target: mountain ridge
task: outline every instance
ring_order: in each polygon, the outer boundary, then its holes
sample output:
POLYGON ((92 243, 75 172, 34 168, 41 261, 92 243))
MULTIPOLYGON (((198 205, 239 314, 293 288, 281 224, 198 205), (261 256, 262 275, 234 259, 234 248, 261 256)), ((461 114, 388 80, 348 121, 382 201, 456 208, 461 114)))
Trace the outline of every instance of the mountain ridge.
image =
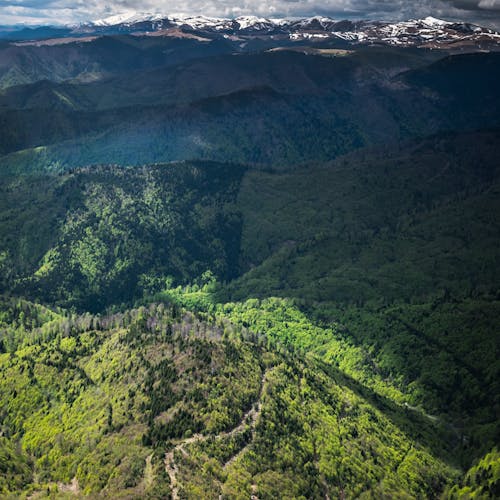
MULTIPOLYGON (((353 45, 379 43, 400 46, 417 46, 438 49, 462 50, 473 47, 477 49, 496 50, 500 44, 500 34, 494 30, 466 22, 445 21, 431 16, 421 19, 412 19, 405 21, 351 20, 339 20, 328 17, 320 16, 301 18, 268 18, 253 16, 241 16, 233 18, 221 18, 201 16, 187 16, 156 14, 144 14, 131 11, 130 12, 80 24, 53 28, 56 38, 94 36, 122 33, 130 33, 147 36, 154 35, 174 36, 176 30, 185 33, 193 32, 207 34, 211 37, 235 38, 262 37, 274 37, 296 41, 307 40, 347 42, 353 45)), ((39 27, 32 30, 31 35, 35 35, 38 29, 42 38, 50 36, 50 28, 39 27)), ((0 32, 0 37, 15 39, 17 32, 8 29, 0 32)), ((29 32, 20 33, 20 39, 29 39, 29 32)), ((176 36, 181 36, 178 31, 176 36)))
POLYGON ((166 25, 130 14, 103 25, 41 30, 21 32, 19 40, 0 42, 0 498, 225 498, 406 498, 456 500, 497 498, 500 487, 500 337, 500 86, 500 55, 492 38, 466 24, 450 24, 434 18, 408 23, 331 22, 327 17, 281 22, 247 17, 218 26, 212 18, 166 25))

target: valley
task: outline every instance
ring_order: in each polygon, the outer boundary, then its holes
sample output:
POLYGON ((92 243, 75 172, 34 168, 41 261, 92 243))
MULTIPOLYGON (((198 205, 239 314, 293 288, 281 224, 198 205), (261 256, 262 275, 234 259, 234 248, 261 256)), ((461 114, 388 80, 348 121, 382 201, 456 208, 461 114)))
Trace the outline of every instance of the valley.
POLYGON ((0 31, 0 478, 0 498, 330 498, 497 498, 500 493, 499 445, 500 373, 500 115, 498 34, 491 29, 430 18, 401 22, 337 21, 321 16, 303 19, 161 17, 133 15, 74 26, 0 31))

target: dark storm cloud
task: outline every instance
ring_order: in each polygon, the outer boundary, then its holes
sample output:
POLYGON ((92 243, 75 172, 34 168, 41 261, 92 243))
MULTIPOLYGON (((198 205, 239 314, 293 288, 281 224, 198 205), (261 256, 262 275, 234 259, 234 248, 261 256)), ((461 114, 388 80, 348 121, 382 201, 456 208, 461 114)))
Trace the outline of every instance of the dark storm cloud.
POLYGON ((37 23, 65 23, 92 20, 132 10, 143 12, 231 17, 242 15, 255 15, 269 17, 327 15, 336 18, 373 18, 398 20, 431 16, 454 20, 464 20, 498 26, 500 22, 500 0, 375 0, 192 0, 188 3, 184 0, 113 0, 109 2, 103 2, 99 0, 0 0, 0 24, 20 22, 37 23))
POLYGON ((483 11, 487 10, 500 11, 500 0, 450 0, 446 2, 458 9, 466 10, 471 11, 483 11))

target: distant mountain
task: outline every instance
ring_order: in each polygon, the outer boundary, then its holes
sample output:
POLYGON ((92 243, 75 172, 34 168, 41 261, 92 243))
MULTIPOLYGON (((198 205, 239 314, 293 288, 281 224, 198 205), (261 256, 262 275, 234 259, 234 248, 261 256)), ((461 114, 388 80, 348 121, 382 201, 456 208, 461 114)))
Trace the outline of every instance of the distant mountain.
POLYGON ((366 43, 380 43, 403 46, 419 46, 437 48, 450 48, 454 46, 487 45, 500 45, 500 35, 492 30, 468 23, 453 23, 430 17, 423 19, 392 23, 377 21, 346 21, 317 16, 303 19, 269 19, 252 16, 245 16, 232 19, 222 19, 201 17, 163 18, 152 16, 141 18, 136 15, 126 20, 112 24, 117 18, 110 18, 85 26, 85 29, 100 26, 105 26, 122 31, 148 31, 155 32, 176 26, 186 29, 190 29, 213 33, 221 33, 227 36, 278 35, 288 37, 292 40, 308 40, 312 39, 323 40, 345 40, 353 44, 366 43))
POLYGON ((8 88, 0 97, 0 160, 1 172, 47 170, 57 165, 58 170, 100 163, 131 165, 198 158, 284 167, 302 161, 325 161, 361 147, 419 137, 447 130, 469 130, 500 126, 497 81, 500 53, 449 56, 435 62, 436 52, 384 47, 361 49, 348 56, 330 57, 307 55, 289 50, 269 51, 253 54, 227 54, 182 62, 176 65, 144 71, 135 71, 88 83, 57 83, 45 81, 8 88))
POLYGON ((23 40, 37 40, 50 37, 70 36, 75 37, 133 33, 133 34, 171 36, 173 32, 186 34, 195 32, 213 37, 235 37, 242 41, 254 37, 273 37, 277 41, 289 39, 294 41, 311 40, 345 41, 352 45, 377 43, 401 46, 410 46, 457 50, 476 48, 491 50, 500 47, 500 34, 493 30, 469 23, 444 21, 430 16, 422 19, 399 22, 376 21, 359 21, 337 20, 327 17, 316 16, 302 19, 292 18, 275 19, 252 16, 242 16, 234 18, 217 18, 201 16, 167 16, 159 14, 145 14, 129 11, 121 14, 66 28, 48 28, 24 29, 19 31, 5 30, 0 32, 0 38, 23 40))
POLYGON ((21 41, 24 40, 35 40, 51 38, 59 38, 71 35, 73 29, 69 27, 38 26, 30 27, 22 25, 17 25, 15 26, 0 26, 0 39, 8 39, 21 41))
POLYGON ((86 83, 131 71, 135 71, 174 65, 184 61, 201 57, 234 52, 234 44, 224 39, 215 40, 209 43, 202 43, 195 39, 186 37, 141 37, 117 35, 115 36, 100 36, 53 38, 49 40, 43 40, 0 44, 0 88, 31 83, 43 80, 59 81, 70 81, 74 83, 86 83))

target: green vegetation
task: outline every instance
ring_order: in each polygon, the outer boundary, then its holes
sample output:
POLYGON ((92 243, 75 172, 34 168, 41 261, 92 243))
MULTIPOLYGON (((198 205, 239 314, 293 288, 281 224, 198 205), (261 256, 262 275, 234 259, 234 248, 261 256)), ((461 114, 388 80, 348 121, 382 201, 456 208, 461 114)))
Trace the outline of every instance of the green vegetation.
POLYGON ((498 319, 499 315, 498 268, 498 174, 496 132, 439 136, 386 153, 357 153, 321 167, 307 166, 281 171, 264 171, 210 162, 191 162, 134 168, 94 167, 67 173, 5 177, 2 186, 2 285, 13 297, 5 300, 0 318, 5 380, 16 380, 5 397, 24 394, 19 407, 9 408, 8 454, 16 457, 9 468, 9 490, 36 479, 36 488, 70 487, 74 477, 82 492, 110 491, 165 491, 171 479, 161 464, 161 453, 173 453, 177 472, 174 490, 189 496, 244 495, 254 488, 271 497, 276 486, 294 496, 341 495, 342 488, 354 497, 368 491, 377 496, 403 491, 417 497, 446 490, 459 491, 455 467, 466 469, 498 443, 498 319), (258 397, 261 372, 267 368, 269 376, 304 380, 314 395, 306 406, 317 412, 314 418, 304 411, 300 394, 288 382, 275 393, 262 412, 254 427, 249 424, 233 435, 229 432, 258 397), (356 434, 348 427, 320 439, 311 419, 321 428, 331 427, 327 415, 343 413, 338 406, 346 397, 364 409, 377 415, 370 425, 356 421, 356 434), (258 445, 265 417, 272 423, 276 441, 258 445), (350 453, 340 463, 338 433, 347 433, 350 453), (191 334, 193 320, 201 340, 175 337, 177 329, 191 334), (239 355, 223 343, 229 334, 230 344, 251 341, 255 347, 238 347, 239 355), (366 443, 376 436, 393 451, 387 453, 375 442, 370 456, 366 443), (363 475, 354 459, 357 453, 371 463, 363 475), (111 327, 96 315, 106 310, 117 318, 111 327), (466 143, 473 138, 480 147, 472 161, 466 143), (214 441, 196 439, 183 445, 181 440, 200 435, 220 436, 214 441), (166 316, 148 310, 151 303, 165 304, 166 316), (38 375, 56 377, 59 385, 38 382, 38 375), (184 319, 182 311, 195 311, 196 320, 184 319), (135 301, 144 313, 126 312, 135 301), (225 367, 221 373, 214 372, 215 358, 225 367), (87 445, 79 444, 83 432, 90 437, 87 445), (50 305, 46 307, 17 297, 26 297, 50 305), (97 480, 94 465, 106 472, 97 480), (152 320, 162 334, 150 333, 152 320), (288 420, 296 426, 279 433, 288 420), (26 419, 31 430, 18 427, 26 419), (305 437, 293 441, 300 428, 305 437))
MULTIPOLYGON (((339 59, 283 51, 237 55, 209 44, 213 59, 197 58, 196 43, 188 42, 174 67, 151 70, 164 61, 166 42, 137 40, 102 40, 117 57, 128 43, 138 65, 144 53, 152 57, 124 79, 120 62, 98 61, 88 71, 110 71, 114 76, 87 84, 62 82, 67 68, 50 81, 11 87, 0 94, 0 472, 0 497, 217 498, 488 498, 498 497, 500 313, 500 193, 498 88, 488 84, 498 72, 497 55, 460 56, 428 65, 436 56, 425 52, 367 48, 339 59)), ((20 73, 18 78, 37 78, 34 73, 20 73)))
POLYGON ((456 485, 448 492, 448 499, 478 498, 497 498, 500 494, 500 454, 496 448, 487 454, 475 465, 469 470, 461 481, 460 486, 456 485))
MULTIPOLYGON (((0 173, 59 172, 97 164, 112 164, 126 166, 198 159, 284 168, 304 162, 322 163, 363 147, 388 144, 446 131, 471 131, 500 125, 497 88, 487 83, 499 76, 498 53, 450 57, 439 63, 430 64, 439 56, 428 51, 399 51, 367 48, 346 57, 329 58, 288 51, 229 54, 185 61, 174 66, 145 71, 137 71, 87 83, 39 81, 30 85, 13 86, 0 93, 0 173)), ((119 51, 124 49, 123 41, 108 40, 110 46, 117 45, 119 51)), ((221 53, 228 52, 228 47, 219 47, 221 53)))
POLYGON ((278 489, 290 496, 309 497, 323 494, 357 496, 365 492, 395 495, 411 492, 415 496, 438 494, 457 474, 445 462, 449 449, 434 453, 445 433, 432 422, 419 422, 403 408, 393 407, 363 391, 340 372, 311 358, 302 360, 287 349, 229 320, 232 314, 190 313, 174 302, 165 302, 106 316, 77 315, 60 312, 50 317, 43 308, 30 303, 3 305, 12 314, 4 322, 4 332, 16 327, 22 316, 34 325, 9 353, 0 354, 0 396, 7 403, 2 410, 2 457, 7 465, 3 493, 79 491, 86 496, 101 493, 109 497, 137 495, 162 496, 170 489, 164 454, 183 441, 183 451, 173 455, 178 471, 176 486, 189 497, 239 496, 255 487, 262 497, 271 498, 278 489), (254 404, 259 406, 253 422, 241 418, 254 404))
MULTIPOLYGON (((92 494, 103 491, 108 495, 144 492, 145 485, 141 482, 147 457, 153 454, 153 473, 162 476, 162 452, 171 440, 196 432, 217 433, 236 424, 242 412, 255 398, 259 390, 260 370, 259 347, 255 350, 237 337, 229 325, 216 323, 214 319, 197 317, 174 306, 160 304, 109 316, 80 316, 61 314, 29 329, 13 349, 0 355, 0 396, 6 403, 2 409, 2 461, 7 466, 3 492, 15 492, 29 487, 32 491, 66 487, 75 478, 83 494, 92 494)), ((20 314, 9 323, 4 322, 4 332, 16 327, 22 316, 34 324, 44 315, 39 307, 25 302, 14 307, 20 314)), ((156 480, 151 487, 162 488, 156 480)), ((7 302, 3 309, 13 309, 7 302)))
MULTIPOLYGON (((489 400, 489 395, 498 393, 498 369, 495 340, 490 338, 498 316, 498 304, 489 310, 489 315, 478 323, 476 315, 485 310, 490 304, 464 303, 449 310, 445 307, 417 306, 408 309, 393 307, 377 311, 363 310, 327 310, 329 315, 336 314, 342 323, 327 323, 323 320, 312 321, 290 300, 271 298, 262 300, 251 299, 243 303, 213 304, 213 295, 208 291, 177 288, 155 296, 200 310, 209 310, 258 335, 264 333, 271 344, 296 351, 302 356, 322 361, 338 372, 336 376, 352 384, 365 395, 370 394, 374 402, 391 401, 386 411, 403 411, 421 419, 420 424, 432 422, 440 428, 447 441, 446 446, 453 450, 453 464, 467 465, 472 458, 497 442, 499 431, 495 415, 496 401, 489 400), (470 321, 477 325, 477 335, 470 339, 470 347, 458 341, 471 328, 470 321), (460 325, 452 336, 441 330, 442 326, 436 326, 438 321, 450 328, 460 325), (425 318, 426 323, 415 327, 404 321, 425 318)), ((318 311, 326 312, 321 306, 318 311)))
POLYGON ((3 185, 5 218, 0 222, 5 258, 11 265, 5 267, 4 282, 44 301, 96 312, 108 305, 129 301, 140 294, 141 289, 153 289, 170 277, 183 282, 210 269, 220 278, 227 279, 235 275, 237 268, 241 219, 234 205, 244 168, 234 165, 223 165, 205 162, 183 164, 158 165, 141 169, 98 168, 81 170, 62 176, 20 179, 16 177, 3 185), (32 203, 32 192, 36 189, 37 199, 32 203))

